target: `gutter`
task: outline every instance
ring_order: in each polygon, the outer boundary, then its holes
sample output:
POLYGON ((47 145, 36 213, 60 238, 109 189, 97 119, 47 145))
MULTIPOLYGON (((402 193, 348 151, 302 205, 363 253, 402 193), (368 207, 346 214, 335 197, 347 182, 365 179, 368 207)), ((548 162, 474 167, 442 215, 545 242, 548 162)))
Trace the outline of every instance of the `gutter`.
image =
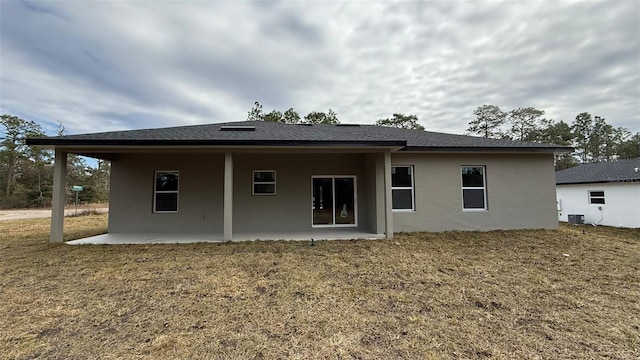
POLYGON ((574 151, 574 149, 570 147, 505 147, 499 147, 495 146, 483 147, 476 146, 472 147, 436 146, 417 146, 413 147, 406 147, 400 150, 404 152, 481 152, 485 153, 490 152, 499 152, 532 153, 530 152, 539 153, 569 153, 574 151))

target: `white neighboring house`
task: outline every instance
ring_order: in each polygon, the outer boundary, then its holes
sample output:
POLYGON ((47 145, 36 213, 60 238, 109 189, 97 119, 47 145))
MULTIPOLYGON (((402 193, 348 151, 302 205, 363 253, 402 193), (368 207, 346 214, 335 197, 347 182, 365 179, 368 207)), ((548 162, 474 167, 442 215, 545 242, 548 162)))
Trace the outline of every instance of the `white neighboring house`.
POLYGON ((568 215, 584 215, 584 224, 589 224, 631 228, 640 228, 640 158, 616 161, 612 162, 584 164, 556 172, 556 193, 558 204, 558 213, 560 221, 568 222, 568 215))

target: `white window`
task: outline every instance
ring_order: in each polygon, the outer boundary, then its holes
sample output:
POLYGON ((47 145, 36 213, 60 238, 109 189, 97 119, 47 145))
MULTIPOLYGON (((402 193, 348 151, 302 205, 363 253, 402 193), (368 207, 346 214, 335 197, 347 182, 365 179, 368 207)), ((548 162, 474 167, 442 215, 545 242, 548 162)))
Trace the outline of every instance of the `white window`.
POLYGON ((414 197, 414 185, 413 166, 391 166, 392 188, 392 206, 393 210, 415 210, 414 197))
POLYGON ((155 213, 170 213, 178 211, 179 171, 155 171, 154 194, 154 206, 153 208, 155 213))
POLYGON ((605 195, 604 191, 589 191, 589 203, 592 204, 599 204, 597 205, 605 204, 605 195))
POLYGON ((276 195, 276 171, 272 170, 254 170, 253 172, 252 195, 276 195))
POLYGON ((461 166, 462 190, 463 210, 487 210, 485 166, 461 166))

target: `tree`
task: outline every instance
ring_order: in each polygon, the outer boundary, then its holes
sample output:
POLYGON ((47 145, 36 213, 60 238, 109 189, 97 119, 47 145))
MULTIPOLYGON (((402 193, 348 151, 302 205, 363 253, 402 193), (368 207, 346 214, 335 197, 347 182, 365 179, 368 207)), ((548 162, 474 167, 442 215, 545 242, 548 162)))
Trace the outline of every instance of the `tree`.
POLYGON ((277 110, 274 110, 269 113, 265 114, 262 121, 269 122, 277 122, 289 124, 295 124, 300 122, 300 116, 292 107, 283 113, 277 110))
POLYGON ((591 161, 595 162, 615 160, 618 156, 620 145, 628 138, 630 134, 628 130, 624 128, 615 128, 611 125, 606 123, 606 119, 597 115, 592 119, 591 115, 587 112, 578 114, 575 120, 571 126, 574 146, 578 152, 583 163, 591 161))
POLYGON ((310 112, 304 119, 303 123, 310 124, 338 124, 339 122, 337 115, 332 109, 329 109, 327 113, 314 111, 310 112))
POLYGON ((540 141, 543 130, 551 124, 552 120, 541 118, 546 112, 530 107, 525 108, 518 108, 509 112, 506 119, 511 126, 509 133, 509 137, 515 140, 522 141, 540 141))
POLYGON ((253 108, 248 113, 247 121, 255 121, 276 122, 288 124, 296 124, 300 123, 311 124, 338 124, 339 122, 336 112, 331 109, 326 113, 322 112, 312 111, 302 121, 298 112, 297 112, 292 108, 290 108, 283 113, 281 111, 275 110, 265 114, 263 111, 262 105, 256 101, 253 108))
POLYGON ((53 156, 53 151, 39 147, 27 147, 25 153, 26 157, 30 163, 29 169, 30 167, 35 174, 34 175, 25 177, 25 181, 30 180, 34 183, 27 189, 30 189, 29 196, 29 202, 28 206, 36 206, 43 207, 47 205, 48 203, 47 199, 51 198, 51 188, 53 180, 53 170, 52 166, 53 156))
POLYGON ((25 120, 18 117, 4 114, 0 116, 0 123, 4 128, 0 142, 0 151, 2 154, 5 176, 5 183, 4 194, 8 199, 12 194, 15 183, 17 171, 19 170, 20 160, 25 158, 36 157, 36 159, 30 159, 36 161, 42 161, 44 158, 44 153, 39 151, 30 152, 25 143, 26 138, 31 137, 40 137, 45 135, 42 129, 39 125, 32 121, 25 120))
POLYGON ((282 118, 284 123, 293 124, 299 123, 300 121, 300 115, 292 108, 290 108, 286 111, 285 111, 282 118))
POLYGON ((630 136, 629 130, 625 128, 615 128, 611 125, 606 123, 606 119, 596 115, 593 124, 588 142, 588 154, 592 161, 596 162, 609 161, 617 159, 620 145, 630 136))
POLYGON ((263 121, 264 119, 264 114, 262 109, 262 105, 259 102, 255 101, 254 106, 248 113, 247 121, 263 121))
POLYGON ((589 151, 589 145, 592 132, 593 122, 591 115, 586 112, 584 112, 577 115, 571 127, 572 132, 573 136, 574 146, 578 153, 581 159, 582 163, 586 163, 588 161, 589 151))
POLYGON ((606 123, 605 119, 595 115, 595 120, 592 127, 588 143, 588 154, 593 162, 599 162, 605 160, 605 143, 609 133, 612 129, 612 127, 606 123))
POLYGON ((469 126, 467 132, 471 134, 476 134, 488 138, 501 138, 502 136, 500 129, 505 122, 506 116, 507 114, 500 110, 499 106, 491 105, 481 105, 474 111, 475 119, 469 122, 469 126))
MULTIPOLYGON (((567 146, 571 145, 573 140, 573 135, 571 131, 571 127, 563 121, 549 124, 547 128, 543 129, 540 140, 545 143, 567 146)), ((579 165, 572 154, 563 153, 561 154, 555 155, 555 167, 556 171, 579 165)))
POLYGON ((576 149, 583 163, 592 162, 613 161, 620 159, 637 157, 640 152, 640 136, 636 135, 632 136, 628 129, 621 127, 616 128, 606 122, 605 117, 595 116, 593 119, 589 113, 584 112, 577 115, 571 127, 573 139, 573 145, 576 149))
POLYGON ((111 165, 109 161, 98 159, 97 162, 97 166, 94 168, 89 168, 91 186, 94 190, 94 193, 91 202, 108 202, 109 198, 109 192, 110 188, 109 183, 111 165))
MULTIPOLYGON (((26 138, 45 136, 40 126, 33 121, 29 121, 10 115, 3 115, 0 119, 1 130, 0 147, 0 208, 47 206, 51 203, 53 180, 53 155, 51 150, 35 147, 26 146, 25 142, 26 138)), ((73 154, 67 154, 67 187, 70 196, 70 185, 82 185, 86 190, 79 195, 86 202, 108 201, 110 163, 98 159, 96 168, 89 167, 83 157, 73 154)), ((57 134, 61 136, 66 135, 65 127, 58 123, 57 134)))
POLYGON ((571 131, 571 127, 563 121, 559 121, 550 124, 544 129, 541 132, 540 138, 543 142, 558 145, 571 145, 573 139, 573 135, 571 131))
POLYGON ((273 110, 269 113, 265 114, 262 120, 266 122, 284 122, 283 119, 283 115, 280 111, 274 110, 273 110))
POLYGON ((381 126, 409 129, 421 130, 425 130, 424 126, 419 124, 417 115, 406 115, 399 113, 394 113, 392 118, 380 119, 376 121, 376 125, 381 126))
POLYGON ((640 132, 638 132, 632 136, 627 140, 619 144, 618 151, 618 155, 620 159, 630 159, 640 157, 640 132))
POLYGON ((616 128, 609 124, 605 124, 603 131, 603 148, 602 155, 604 161, 611 161, 619 159, 620 148, 623 143, 629 138, 631 134, 629 130, 625 128, 621 127, 616 128))

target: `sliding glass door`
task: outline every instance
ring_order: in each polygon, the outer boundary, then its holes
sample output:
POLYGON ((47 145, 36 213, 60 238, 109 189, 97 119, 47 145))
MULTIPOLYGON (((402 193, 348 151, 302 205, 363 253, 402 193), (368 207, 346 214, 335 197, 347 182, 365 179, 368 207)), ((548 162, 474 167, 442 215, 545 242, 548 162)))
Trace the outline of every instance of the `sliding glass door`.
POLYGON ((312 179, 312 206, 313 218, 312 223, 314 227, 331 226, 357 226, 356 180, 355 176, 314 176, 312 179))

